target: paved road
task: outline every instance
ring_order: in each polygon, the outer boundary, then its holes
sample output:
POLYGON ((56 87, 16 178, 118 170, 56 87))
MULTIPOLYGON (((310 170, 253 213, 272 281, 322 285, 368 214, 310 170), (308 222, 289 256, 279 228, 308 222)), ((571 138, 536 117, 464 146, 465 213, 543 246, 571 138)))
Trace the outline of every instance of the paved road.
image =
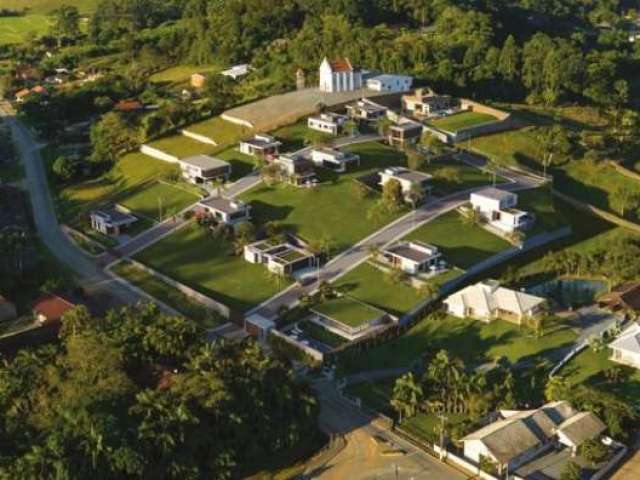
POLYGON ((326 381, 319 381, 314 384, 321 405, 320 420, 320 427, 327 435, 340 435, 345 437, 347 445, 339 454, 327 462, 309 465, 305 473, 305 478, 316 478, 328 480, 337 480, 350 479, 354 480, 410 478, 428 480, 462 480, 469 477, 445 464, 398 436, 390 430, 388 425, 366 414, 340 397, 333 383, 326 381), (391 456, 383 454, 385 450, 403 450, 404 454, 391 456), (376 438, 384 440, 377 442, 376 438))
POLYGON ((62 232, 58 223, 47 181, 46 172, 39 151, 39 146, 30 133, 15 117, 11 106, 4 102, 0 102, 0 114, 11 128, 15 142, 18 146, 25 169, 26 179, 26 185, 30 194, 35 224, 41 239, 58 260, 78 275, 82 280, 82 285, 89 294, 99 298, 103 305, 113 306, 124 303, 132 304, 144 299, 141 295, 115 281, 90 259, 62 232))
MULTIPOLYGON (((387 245, 404 237, 412 231, 446 213, 458 208, 468 202, 469 194, 484 187, 466 190, 442 198, 433 200, 382 228, 357 244, 334 258, 320 270, 319 282, 333 282, 365 261, 369 256, 369 251, 374 247, 380 249, 387 245)), ((277 312, 283 305, 290 308, 295 305, 303 293, 309 294, 317 288, 318 280, 310 285, 302 286, 297 283, 253 309, 249 314, 257 314, 266 318, 273 318, 277 316, 277 312)), ((540 186, 541 180, 515 172, 500 168, 498 174, 506 178, 509 182, 500 185, 500 189, 514 191, 532 188, 540 186)), ((462 158, 465 162, 476 162, 477 157, 466 153, 462 158)))

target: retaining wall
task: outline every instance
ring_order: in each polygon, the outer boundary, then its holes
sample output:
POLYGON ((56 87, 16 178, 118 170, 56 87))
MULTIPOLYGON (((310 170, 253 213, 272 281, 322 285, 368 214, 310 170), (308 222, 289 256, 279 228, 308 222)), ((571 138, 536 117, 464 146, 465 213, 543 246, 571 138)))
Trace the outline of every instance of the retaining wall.
POLYGON ((184 129, 180 131, 182 135, 197 141, 203 143, 215 146, 219 145, 212 139, 206 136, 195 133, 185 129, 184 129))
POLYGON ((140 147, 140 152, 144 154, 160 160, 172 163, 179 163, 179 158, 168 154, 160 150, 145 144, 140 147))
POLYGON ((240 317, 244 317, 232 311, 229 307, 203 294, 190 287, 179 282, 141 263, 132 259, 129 259, 136 267, 160 279, 178 290, 193 300, 218 313, 226 319, 231 320, 237 323, 241 321, 240 317))

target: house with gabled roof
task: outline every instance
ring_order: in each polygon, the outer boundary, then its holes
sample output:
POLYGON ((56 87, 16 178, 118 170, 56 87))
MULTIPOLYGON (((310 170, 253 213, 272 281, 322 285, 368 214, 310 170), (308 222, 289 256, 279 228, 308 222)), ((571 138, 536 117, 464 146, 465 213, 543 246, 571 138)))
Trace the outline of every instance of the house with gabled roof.
POLYGON ((361 70, 357 69, 353 66, 348 58, 338 58, 330 61, 326 56, 322 62, 319 71, 319 87, 320 91, 330 93, 354 91, 363 88, 363 80, 361 70))
POLYGON ((609 292, 602 295, 598 298, 598 302, 601 307, 607 308, 613 311, 640 311, 640 283, 632 282, 628 282, 617 286, 609 292))
POLYGON ((446 298, 443 302, 449 314, 459 318, 471 318, 489 323, 497 319, 503 319, 521 325, 524 319, 534 317, 543 313, 547 307, 546 299, 523 292, 502 287, 496 280, 486 280, 475 284, 468 286, 446 298))
POLYGON ((633 322, 630 326, 625 329, 609 346, 612 352, 610 359, 615 362, 625 365, 640 369, 640 324, 633 322))

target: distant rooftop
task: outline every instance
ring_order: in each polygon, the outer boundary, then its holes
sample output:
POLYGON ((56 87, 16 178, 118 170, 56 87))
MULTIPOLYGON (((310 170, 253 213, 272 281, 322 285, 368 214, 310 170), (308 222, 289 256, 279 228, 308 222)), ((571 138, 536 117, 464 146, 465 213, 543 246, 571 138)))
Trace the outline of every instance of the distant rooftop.
POLYGON ((511 197, 515 195, 513 192, 509 192, 504 190, 492 187, 488 187, 477 192, 473 193, 473 195, 480 196, 496 200, 502 200, 511 197))

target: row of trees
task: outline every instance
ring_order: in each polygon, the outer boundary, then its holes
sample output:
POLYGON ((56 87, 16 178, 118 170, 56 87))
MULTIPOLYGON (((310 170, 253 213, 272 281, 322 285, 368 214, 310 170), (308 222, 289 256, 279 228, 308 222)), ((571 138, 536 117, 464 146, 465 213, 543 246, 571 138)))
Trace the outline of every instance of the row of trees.
POLYGON ((59 344, 21 352, 11 361, 5 361, 0 368, 0 409, 3 413, 0 423, 0 475, 10 478, 36 478, 54 471, 60 478, 116 478, 133 477, 156 478, 232 478, 240 466, 244 467, 289 450, 315 437, 317 404, 308 387, 294 381, 286 365, 267 355, 254 342, 206 344, 201 326, 189 320, 163 315, 152 305, 141 305, 110 312, 103 318, 94 318, 81 306, 63 317, 59 344))

